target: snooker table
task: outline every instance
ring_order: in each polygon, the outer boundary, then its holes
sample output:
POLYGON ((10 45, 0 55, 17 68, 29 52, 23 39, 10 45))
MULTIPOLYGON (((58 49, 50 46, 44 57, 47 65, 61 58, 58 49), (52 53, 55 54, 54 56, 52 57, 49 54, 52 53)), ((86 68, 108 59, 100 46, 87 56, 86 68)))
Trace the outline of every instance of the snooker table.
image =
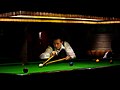
POLYGON ((113 60, 113 63, 110 63, 109 60, 101 60, 98 62, 95 61, 95 59, 86 60, 76 59, 75 60, 69 61, 64 61, 52 63, 45 66, 41 67, 38 66, 40 62, 28 62, 27 64, 23 65, 20 63, 15 63, 1 64, 0 67, 0 79, 3 80, 45 80, 43 81, 48 80, 80 80, 93 79, 98 80, 105 79, 103 80, 111 79, 115 79, 120 77, 120 68, 119 70, 120 64, 120 60, 113 60), (71 66, 70 67, 70 62, 73 62, 73 65, 71 66), (26 72, 22 71, 25 69, 29 71, 26 72))

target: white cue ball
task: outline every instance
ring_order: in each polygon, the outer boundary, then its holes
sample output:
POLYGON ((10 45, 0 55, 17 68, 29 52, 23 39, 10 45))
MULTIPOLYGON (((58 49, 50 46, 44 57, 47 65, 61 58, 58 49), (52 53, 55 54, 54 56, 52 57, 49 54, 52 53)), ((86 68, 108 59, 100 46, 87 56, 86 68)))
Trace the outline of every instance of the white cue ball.
POLYGON ((39 64, 39 67, 42 67, 43 65, 44 64, 39 64))

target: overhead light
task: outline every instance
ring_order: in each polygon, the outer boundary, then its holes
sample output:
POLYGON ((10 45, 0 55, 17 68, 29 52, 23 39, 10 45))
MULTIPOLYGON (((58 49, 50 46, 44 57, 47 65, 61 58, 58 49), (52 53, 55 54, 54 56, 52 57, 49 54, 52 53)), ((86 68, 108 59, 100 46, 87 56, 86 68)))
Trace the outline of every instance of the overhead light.
POLYGON ((70 20, 78 20, 91 21, 104 21, 102 20, 96 19, 82 18, 74 18, 60 17, 55 17, 51 16, 53 17, 49 16, 35 16, 21 15, 17 15, 15 16, 11 16, 9 17, 22 18, 27 18, 40 19, 40 18, 43 19, 57 19, 70 20))

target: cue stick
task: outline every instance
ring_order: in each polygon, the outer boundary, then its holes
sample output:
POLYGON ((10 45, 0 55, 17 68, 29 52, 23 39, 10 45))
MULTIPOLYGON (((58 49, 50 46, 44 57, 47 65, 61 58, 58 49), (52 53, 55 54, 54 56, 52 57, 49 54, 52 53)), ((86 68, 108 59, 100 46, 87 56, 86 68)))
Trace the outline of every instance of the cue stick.
POLYGON ((48 62, 47 64, 46 62, 46 65, 52 63, 65 60, 65 58, 61 58, 63 59, 60 59, 48 62))
POLYGON ((43 65, 44 65, 55 56, 52 56, 50 57, 44 62, 43 61, 43 65))

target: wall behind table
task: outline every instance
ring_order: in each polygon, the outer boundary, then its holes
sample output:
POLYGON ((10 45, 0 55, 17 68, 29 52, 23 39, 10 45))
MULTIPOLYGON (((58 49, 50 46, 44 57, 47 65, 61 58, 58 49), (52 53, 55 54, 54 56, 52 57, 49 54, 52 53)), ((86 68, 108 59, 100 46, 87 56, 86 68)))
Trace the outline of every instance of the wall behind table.
POLYGON ((119 56, 117 54, 119 53, 120 45, 120 41, 119 43, 120 39, 119 40, 120 36, 120 29, 119 31, 120 27, 119 24, 110 24, 106 25, 106 24, 104 25, 92 25, 90 33, 91 34, 90 37, 91 35, 90 39, 91 38, 90 42, 90 46, 91 46, 88 52, 89 55, 93 57, 91 58, 102 58, 104 55, 106 51, 107 50, 111 50, 116 55, 115 57, 119 56))
MULTIPOLYGON (((119 36, 119 33, 117 33, 119 29, 119 25, 99 25, 81 24, 76 24, 54 23, 36 23, 32 24, 31 22, 30 28, 31 40, 32 40, 30 45, 34 44, 29 49, 29 50, 33 49, 31 53, 31 57, 30 55, 27 57, 34 58, 32 59, 38 58, 39 53, 40 53, 46 49, 44 48, 37 43, 40 42, 36 39, 39 39, 38 32, 41 31, 46 33, 46 37, 48 38, 48 42, 55 34, 61 34, 62 37, 70 43, 74 50, 78 58, 83 59, 88 59, 92 57, 90 56, 94 56, 89 53, 87 52, 90 50, 96 50, 99 52, 95 52, 94 55, 96 57, 103 56, 105 50, 108 49, 112 49, 112 50, 116 47, 115 43, 113 47, 111 46, 113 43, 113 39, 116 35, 119 36), (107 39, 102 39, 105 38, 107 39)), ((43 46, 47 46, 45 43, 43 46)), ((119 47, 116 48, 119 49, 119 47)))
POLYGON ((101 29, 100 27, 105 30, 106 29, 105 33, 112 34, 112 38, 111 47, 114 51, 116 53, 120 52, 118 51, 120 47, 119 46, 119 41, 120 39, 118 39, 120 35, 119 29, 120 29, 119 25, 100 25, 78 24, 74 24, 56 23, 15 23, 1 22, 0 25, 0 63, 9 63, 22 62, 26 63, 27 62, 31 62, 39 61, 39 55, 44 51, 53 35, 57 34, 55 33, 60 33, 62 37, 70 43, 74 50, 78 58, 84 59, 89 58, 90 58, 90 54, 89 56, 88 51, 93 49, 95 36, 96 35, 103 33, 100 31, 101 29), (43 36, 44 35, 42 40, 40 40, 39 36, 39 32, 43 32, 43 36))
POLYGON ((27 47, 26 46, 25 44, 26 42, 26 37, 25 24, 20 23, 4 22, 0 22, 0 63, 12 63, 21 62, 21 59, 26 58, 25 53, 26 52, 24 48, 24 52, 22 52, 23 48, 27 47), (21 54, 24 53, 23 55, 21 54))

